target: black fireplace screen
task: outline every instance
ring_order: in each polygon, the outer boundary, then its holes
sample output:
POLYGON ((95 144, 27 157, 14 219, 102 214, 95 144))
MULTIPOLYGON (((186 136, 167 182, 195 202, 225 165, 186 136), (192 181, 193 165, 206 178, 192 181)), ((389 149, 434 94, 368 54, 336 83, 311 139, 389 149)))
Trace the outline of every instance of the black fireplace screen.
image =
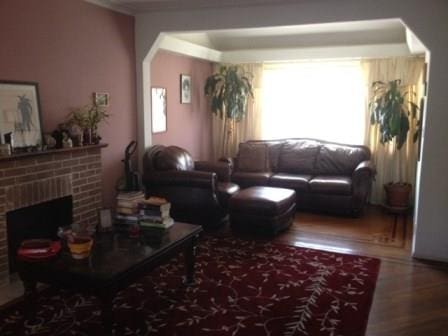
POLYGON ((57 231, 58 227, 72 225, 72 196, 68 196, 46 202, 8 212, 7 217, 8 248, 9 256, 9 263, 10 273, 16 272, 16 266, 15 259, 17 254, 17 250, 23 240, 28 239, 46 238, 47 239, 57 239, 57 231))

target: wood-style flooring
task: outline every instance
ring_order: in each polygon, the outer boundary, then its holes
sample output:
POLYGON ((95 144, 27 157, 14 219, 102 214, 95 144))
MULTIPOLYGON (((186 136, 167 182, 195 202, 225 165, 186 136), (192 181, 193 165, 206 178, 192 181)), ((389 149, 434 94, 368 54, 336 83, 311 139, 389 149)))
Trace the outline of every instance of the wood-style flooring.
POLYGON ((394 219, 392 215, 386 213, 379 208, 370 207, 365 215, 359 219, 300 213, 296 215, 295 222, 291 229, 275 238, 274 241, 337 252, 363 255, 376 257, 382 260, 380 272, 372 306, 366 335, 373 336, 429 336, 448 335, 448 265, 420 260, 413 259, 411 255, 412 227, 412 220, 408 218, 406 231, 403 230, 403 221, 399 220, 395 240, 391 240, 392 227, 394 219))

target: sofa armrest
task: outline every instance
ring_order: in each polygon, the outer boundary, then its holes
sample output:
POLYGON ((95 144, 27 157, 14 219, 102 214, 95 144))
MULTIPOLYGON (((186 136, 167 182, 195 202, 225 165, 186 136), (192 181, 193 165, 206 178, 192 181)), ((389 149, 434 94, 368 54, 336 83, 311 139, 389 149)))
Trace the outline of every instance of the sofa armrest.
POLYGON ((356 211, 361 211, 364 205, 367 201, 371 191, 372 183, 376 173, 375 167, 372 161, 367 160, 360 163, 355 169, 352 175, 352 179, 353 199, 356 211))
POLYGON ((197 171, 212 172, 216 173, 219 182, 230 182, 231 170, 231 165, 229 162, 225 161, 212 162, 208 161, 195 161, 195 170, 197 171))
POLYGON ((213 172, 191 171, 158 171, 147 174, 143 177, 143 181, 145 185, 170 186, 177 186, 197 188, 205 189, 209 189, 212 191, 216 190, 217 179, 217 175, 213 172))

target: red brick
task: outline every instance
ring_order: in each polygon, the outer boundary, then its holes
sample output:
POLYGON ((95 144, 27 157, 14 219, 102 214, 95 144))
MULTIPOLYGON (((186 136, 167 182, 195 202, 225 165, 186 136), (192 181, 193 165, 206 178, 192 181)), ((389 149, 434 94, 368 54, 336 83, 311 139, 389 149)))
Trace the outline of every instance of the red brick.
POLYGON ((81 158, 80 161, 81 164, 86 163, 90 163, 95 162, 100 160, 100 156, 93 156, 89 157, 81 158))
POLYGON ((79 159, 69 159, 71 160, 62 161, 62 167, 68 167, 77 166, 75 165, 79 164, 79 159))
POLYGON ((101 151, 101 149, 99 148, 90 148, 92 149, 88 149, 88 151, 87 151, 89 155, 99 155, 101 151))
POLYGON ((72 154, 68 152, 64 152, 60 153, 55 153, 54 155, 54 159, 55 161, 59 161, 68 159, 72 158, 72 154))
POLYGON ((28 175, 24 175, 16 178, 16 183, 24 183, 29 182, 35 180, 39 179, 38 178, 36 174, 32 174, 28 175))
POLYGON ((73 168, 66 167, 68 168, 62 168, 55 171, 54 173, 56 176, 61 175, 63 175, 71 173, 72 169, 73 168))
POLYGON ((37 157, 36 160, 37 163, 43 163, 50 162, 54 160, 54 156, 52 155, 42 155, 44 156, 37 157))
POLYGON ((4 171, 4 176, 6 177, 22 175, 26 173, 26 168, 12 168, 14 169, 9 169, 4 171))
POLYGON ((11 177, 13 178, 4 178, 0 179, 0 187, 6 186, 14 184, 15 180, 15 178, 11 177))
POLYGON ((36 175, 38 179, 46 179, 51 177, 54 176, 54 172, 52 171, 45 171, 47 172, 43 172, 39 173, 36 175))
POLYGON ((27 166, 34 165, 36 164, 36 160, 33 156, 33 158, 19 159, 17 161, 16 166, 19 167, 23 167, 27 166))
POLYGON ((14 161, 1 161, 1 158, 0 160, 0 169, 3 169, 12 168, 16 166, 16 161, 12 160, 14 161))
POLYGON ((74 151, 72 154, 72 157, 79 157, 77 158, 81 157, 89 155, 88 154, 87 150, 83 149, 83 150, 74 151))
POLYGON ((83 185, 87 183, 87 179, 85 178, 81 179, 78 179, 73 181, 73 186, 76 187, 83 185))

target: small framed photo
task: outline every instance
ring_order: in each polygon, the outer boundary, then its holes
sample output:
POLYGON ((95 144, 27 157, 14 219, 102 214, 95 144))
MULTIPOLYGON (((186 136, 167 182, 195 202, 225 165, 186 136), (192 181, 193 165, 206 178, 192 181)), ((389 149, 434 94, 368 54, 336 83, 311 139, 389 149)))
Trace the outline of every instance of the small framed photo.
POLYGON ((97 106, 102 106, 106 107, 109 106, 109 93, 105 92, 95 92, 94 95, 94 104, 97 106))
POLYGON ((17 148, 28 148, 42 145, 41 117, 40 108, 40 100, 38 86, 36 82, 0 81, 0 131, 1 137, 8 138, 12 149, 17 148))
POLYGON ((152 133, 159 133, 167 131, 167 92, 166 88, 151 88, 151 103, 152 129, 152 133))
POLYGON ((181 102, 182 104, 191 103, 191 75, 181 74, 180 79, 180 83, 181 89, 180 87, 181 95, 181 102))
POLYGON ((106 231, 108 231, 112 229, 112 219, 111 210, 109 209, 101 209, 99 212, 100 217, 99 230, 103 232, 106 231))

